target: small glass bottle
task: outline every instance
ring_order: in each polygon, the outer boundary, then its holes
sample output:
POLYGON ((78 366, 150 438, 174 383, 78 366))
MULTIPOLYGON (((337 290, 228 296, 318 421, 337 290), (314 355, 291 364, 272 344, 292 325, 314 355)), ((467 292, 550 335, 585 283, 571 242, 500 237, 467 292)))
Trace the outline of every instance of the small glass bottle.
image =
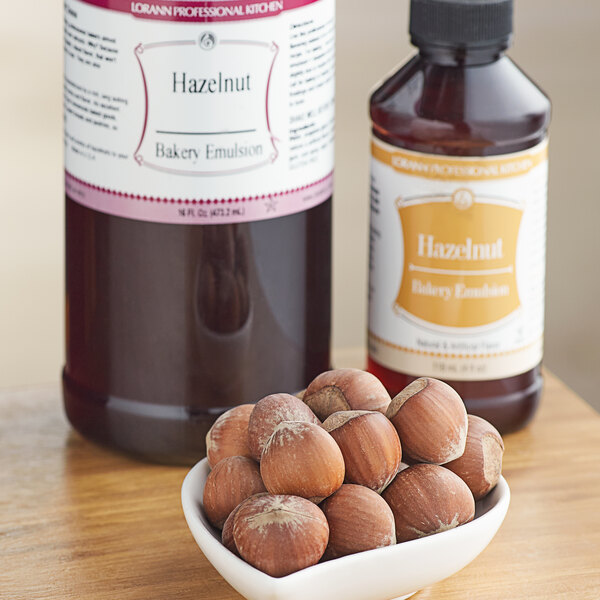
POLYGON ((547 172, 547 130, 550 118, 550 101, 540 89, 504 54, 512 39, 512 0, 411 0, 410 37, 418 52, 372 94, 370 105, 373 132, 372 149, 369 308, 369 368, 394 395, 416 377, 429 376, 446 380, 461 394, 469 412, 487 418, 503 432, 519 429, 531 419, 538 405, 542 384, 540 367, 543 341, 547 172))

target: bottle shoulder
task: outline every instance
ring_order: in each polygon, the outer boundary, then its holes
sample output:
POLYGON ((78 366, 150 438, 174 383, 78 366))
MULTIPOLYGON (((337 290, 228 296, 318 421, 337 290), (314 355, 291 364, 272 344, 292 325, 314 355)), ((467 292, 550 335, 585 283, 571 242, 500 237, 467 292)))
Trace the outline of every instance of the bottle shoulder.
POLYGON ((373 92, 369 103, 374 135, 390 143, 418 151, 455 155, 489 155, 509 153, 529 148, 545 138, 550 119, 550 101, 543 91, 506 55, 488 65, 452 66, 434 64, 416 55, 373 92))

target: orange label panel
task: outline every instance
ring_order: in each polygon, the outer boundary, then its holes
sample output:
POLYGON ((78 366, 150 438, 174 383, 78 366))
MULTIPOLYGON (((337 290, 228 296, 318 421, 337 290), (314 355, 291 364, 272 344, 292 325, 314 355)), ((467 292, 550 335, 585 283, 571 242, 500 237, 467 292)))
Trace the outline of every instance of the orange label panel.
POLYGON ((478 198, 468 189, 459 189, 451 196, 413 199, 405 202, 400 197, 396 202, 402 228, 404 243, 404 264, 401 284, 394 307, 424 321, 446 327, 460 328, 485 326, 504 319, 516 310, 520 305, 516 277, 516 246, 522 214, 521 209, 500 204, 492 199, 478 198))

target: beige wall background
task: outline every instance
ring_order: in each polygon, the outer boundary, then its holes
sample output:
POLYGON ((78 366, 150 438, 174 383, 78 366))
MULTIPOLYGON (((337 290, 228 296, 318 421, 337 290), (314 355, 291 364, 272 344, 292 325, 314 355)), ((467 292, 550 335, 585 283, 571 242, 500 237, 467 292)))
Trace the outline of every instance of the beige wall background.
MULTIPOLYGON (((0 387, 30 385, 58 380, 63 359, 63 212, 62 183, 62 2, 56 1, 12 3, 0 22, 0 294, 0 387)), ((600 295, 600 199, 598 189, 600 149, 600 3, 587 0, 552 2, 545 0, 516 0, 515 43, 510 54, 553 99, 548 234, 546 345, 545 363, 586 399, 600 409, 600 319, 598 306, 600 295)), ((411 53, 407 32, 408 0, 338 0, 337 154, 334 241, 334 346, 339 347, 364 344, 366 325, 369 129, 366 100, 373 86, 411 53)))

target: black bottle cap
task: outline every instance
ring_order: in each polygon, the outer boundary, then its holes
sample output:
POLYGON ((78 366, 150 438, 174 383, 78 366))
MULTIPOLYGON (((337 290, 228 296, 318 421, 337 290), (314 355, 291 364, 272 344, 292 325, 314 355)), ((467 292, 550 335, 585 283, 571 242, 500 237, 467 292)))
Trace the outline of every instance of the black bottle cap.
POLYGON ((463 47, 502 45, 508 46, 512 32, 513 0, 411 0, 410 11, 410 28, 411 40, 414 45, 429 44, 463 47))

